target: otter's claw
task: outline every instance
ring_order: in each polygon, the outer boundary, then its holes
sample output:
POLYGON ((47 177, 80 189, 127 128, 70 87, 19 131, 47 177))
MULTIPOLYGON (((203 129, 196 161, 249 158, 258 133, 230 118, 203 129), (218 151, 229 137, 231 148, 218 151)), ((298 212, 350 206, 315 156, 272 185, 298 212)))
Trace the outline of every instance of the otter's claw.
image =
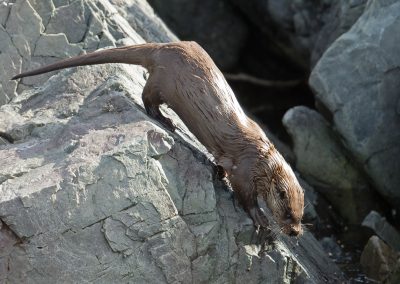
POLYGON ((267 228, 269 224, 269 222, 267 218, 264 214, 260 208, 252 208, 251 210, 250 208, 249 214, 253 221, 256 227, 267 228))
POLYGON ((272 232, 270 229, 268 220, 261 209, 259 208, 252 208, 249 212, 250 215, 253 220, 255 227, 256 227, 255 234, 256 240, 255 238, 256 243, 265 245, 270 244, 271 244, 275 241, 276 237, 272 232))
POLYGON ((227 177, 227 174, 223 167, 219 165, 217 165, 216 168, 216 173, 218 180, 222 180, 227 177))
POLYGON ((175 132, 176 128, 175 124, 172 121, 172 120, 163 116, 159 119, 160 121, 164 126, 165 127, 172 132, 175 132))
POLYGON ((145 106, 147 113, 152 117, 158 121, 166 128, 170 131, 175 133, 176 127, 172 121, 172 120, 168 118, 163 115, 158 107, 159 106, 153 107, 154 106, 149 107, 145 106))

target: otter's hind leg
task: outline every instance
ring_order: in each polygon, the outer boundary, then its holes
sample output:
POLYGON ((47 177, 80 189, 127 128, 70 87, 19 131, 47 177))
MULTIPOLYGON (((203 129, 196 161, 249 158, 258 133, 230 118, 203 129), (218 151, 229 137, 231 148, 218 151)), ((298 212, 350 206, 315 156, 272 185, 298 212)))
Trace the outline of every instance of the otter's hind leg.
POLYGON ((174 132, 176 128, 175 126, 170 119, 166 117, 162 114, 160 110, 160 106, 163 102, 161 98, 161 93, 157 88, 153 87, 149 78, 143 90, 142 97, 142 98, 146 111, 150 116, 158 121, 165 127, 169 130, 173 132, 174 132))

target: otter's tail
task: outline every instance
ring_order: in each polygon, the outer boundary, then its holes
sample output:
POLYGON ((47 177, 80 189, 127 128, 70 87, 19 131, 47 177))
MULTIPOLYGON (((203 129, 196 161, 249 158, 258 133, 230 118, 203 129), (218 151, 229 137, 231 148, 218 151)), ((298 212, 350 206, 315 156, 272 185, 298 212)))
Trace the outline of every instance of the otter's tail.
POLYGON ((145 44, 142 44, 122 47, 103 50, 70 58, 30 71, 24 72, 13 77, 12 81, 20 78, 32 76, 70 67, 110 63, 125 63, 139 65, 147 68, 154 64, 150 54, 162 44, 150 43, 145 44))

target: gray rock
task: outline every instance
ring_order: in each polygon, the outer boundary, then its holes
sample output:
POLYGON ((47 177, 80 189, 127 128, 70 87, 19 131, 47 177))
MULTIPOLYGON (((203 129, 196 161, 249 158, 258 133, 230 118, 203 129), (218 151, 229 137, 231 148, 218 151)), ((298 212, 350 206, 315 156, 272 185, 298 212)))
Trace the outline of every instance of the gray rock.
POLYGON ((400 56, 396 49, 400 40, 398 31, 400 26, 400 3, 396 1, 376 1, 370 0, 365 12, 350 31, 340 37, 327 51, 315 67, 310 78, 310 84, 321 107, 332 116, 332 121, 344 144, 359 164, 366 172, 382 196, 398 209, 400 208, 400 162, 400 146, 399 142, 400 132, 399 98, 398 91, 400 85, 399 76, 400 56))
POLYGON ((8 52, 0 52, 0 62, 3 64, 0 64, 0 105, 4 104, 11 100, 16 94, 17 82, 13 82, 9 81, 9 76, 10 72, 17 73, 22 63, 22 60, 16 48, 9 48, 14 46, 13 45, 11 38, 4 28, 0 25, 0 50, 6 51, 8 52))
POLYGON ((306 223, 315 223, 319 221, 319 217, 315 208, 318 202, 318 194, 313 187, 306 182, 299 174, 295 174, 300 184, 304 191, 305 199, 305 205, 303 218, 303 222, 306 223))
POLYGON ((362 253, 360 261, 364 272, 365 272, 368 277, 381 283, 395 283, 397 282, 386 281, 395 268, 397 262, 399 261, 400 257, 399 253, 390 248, 387 244, 381 240, 376 236, 372 236, 369 240, 362 253))
MULTIPOLYGON (((141 101, 141 93, 145 82, 143 69, 136 66, 114 64, 76 68, 62 71, 35 89, 25 85, 26 90, 14 98, 11 103, 0 107, 0 136, 7 141, 0 146, 0 225, 0 280, 9 283, 61 283, 65 282, 128 283, 219 283, 248 281, 254 283, 286 283, 296 281, 302 283, 319 283, 327 279, 333 282, 341 281, 343 277, 338 267, 329 260, 313 236, 307 231, 299 240, 283 236, 266 247, 253 238, 256 234, 252 222, 244 211, 234 205, 231 192, 221 181, 215 180, 213 167, 208 156, 193 145, 199 145, 189 133, 172 134, 160 128, 160 124, 146 116, 141 101)), ((117 43, 138 43, 143 41, 118 14, 108 1, 84 1, 84 9, 97 17, 89 25, 86 37, 78 46, 96 42, 96 31, 108 32, 107 40, 117 43)), ((69 2, 56 1, 54 7, 61 7, 69 2)), ((178 125, 182 124, 176 116, 171 117, 178 125)), ((30 55, 23 58, 28 63, 30 55)))
POLYGON ((246 15, 248 19, 259 28, 263 35, 268 37, 270 41, 295 62, 302 66, 306 67, 313 66, 322 54, 336 38, 349 29, 362 13, 367 0, 360 0, 352 1, 344 0, 336 1, 328 0, 308 1, 300 0, 296 1, 286 0, 264 0, 252 1, 230 0, 233 3, 246 15))
POLYGON ((68 5, 70 0, 52 0, 54 4, 54 6, 58 8, 58 7, 68 5))
POLYGON ((3 12, 0 14, 5 16, 2 20, 3 23, 0 27, 0 105, 4 104, 17 95, 17 82, 10 81, 11 74, 15 74, 21 70, 23 63, 23 56, 28 53, 32 52, 34 49, 34 44, 43 30, 43 26, 40 18, 36 13, 28 1, 19 1, 15 3, 9 3, 8 1, 1 3, 0 8, 3 12))
POLYGON ((339 271, 328 260, 309 233, 302 237, 299 244, 285 238, 265 250, 258 244, 250 241, 255 229, 245 212, 235 209, 229 192, 213 181, 213 170, 206 157, 178 137, 167 133, 150 120, 139 105, 141 89, 144 83, 141 69, 133 66, 97 66, 65 71, 53 77, 39 89, 26 91, 9 105, 0 108, 0 132, 9 133, 15 139, 14 144, 1 146, 0 157, 6 166, 0 170, 0 218, 23 244, 23 248, 14 245, 8 255, 19 254, 19 259, 11 258, 11 267, 16 267, 23 272, 20 280, 12 269, 6 276, 10 282, 56 282, 63 278, 77 283, 95 278, 98 282, 146 281, 167 283, 208 281, 212 283, 226 282, 236 278, 242 280, 254 279, 258 283, 268 280, 282 282, 298 279, 316 282, 327 276, 341 278, 339 271), (323 272, 322 266, 328 263, 331 270, 323 272))
POLYGON ((146 0, 109 0, 115 6, 118 11, 129 23, 138 34, 147 42, 165 42, 178 41, 178 39, 159 17, 155 14, 153 9, 149 5, 146 0))
POLYGON ((360 171, 354 167, 352 161, 348 159, 347 155, 330 128, 326 120, 317 112, 306 107, 298 106, 287 111, 283 118, 283 124, 292 138, 294 151, 296 158, 296 167, 305 179, 330 201, 336 210, 349 222, 355 224, 359 224, 373 207, 375 202, 375 199, 364 178, 360 171))
POLYGON ((336 240, 332 237, 324 237, 319 241, 324 250, 331 258, 336 259, 340 258, 342 256, 343 252, 341 248, 338 244, 336 240))
POLYGON ((8 19, 11 7, 12 4, 7 1, 3 1, 5 0, 1 1, 0 2, 0 24, 4 27, 7 20, 8 19))
POLYGON ((205 49, 216 62, 218 66, 224 69, 228 69, 234 66, 238 59, 239 53, 247 36, 248 30, 246 23, 242 19, 239 13, 237 13, 228 1, 224 0, 220 1, 208 0, 203 1, 179 0, 172 0, 168 1, 158 0, 149 0, 149 2, 158 14, 171 29, 174 32, 182 39, 188 39, 196 41, 205 48, 205 49))
POLYGON ((329 47, 339 36, 348 31, 363 13, 367 2, 367 0, 354 0, 326 1, 321 2, 330 2, 331 6, 322 16, 323 25, 320 26, 320 30, 314 35, 313 46, 311 52, 311 66, 313 67, 318 61, 323 54, 329 47))
POLYGON ((375 211, 371 211, 365 218, 363 222, 362 221, 362 226, 368 227, 374 231, 376 235, 377 235, 395 250, 400 251, 400 233, 387 221, 385 217, 382 217, 379 213, 375 211))
POLYGON ((397 261, 394 267, 390 272, 390 273, 386 279, 385 280, 385 284, 395 284, 400 282, 400 256, 399 258, 398 256, 397 261))
MULTIPOLYGON (((40 85, 55 73, 44 74, 40 76, 25 78, 18 82, 9 80, 13 74, 45 64, 52 63, 58 59, 76 55, 85 51, 91 51, 108 46, 115 46, 125 38, 129 38, 136 42, 143 42, 142 38, 133 30, 127 22, 108 1, 99 0, 95 1, 73 1, 70 6, 68 0, 64 3, 47 0, 43 1, 29 0, 25 1, 21 0, 12 5, 0 5, 0 15, 6 15, 0 28, 0 106, 8 102, 14 97, 29 87, 40 85)), ((146 17, 141 11, 141 18, 146 17)))
POLYGON ((22 249, 15 249, 15 245, 17 247, 20 241, 16 235, 2 222, 0 220, 0 281, 5 283, 8 276, 13 275, 9 278, 13 278, 17 280, 22 281, 24 272, 22 271, 15 270, 10 273, 9 265, 8 259, 12 259, 12 262, 15 262, 18 266, 18 264, 22 263, 18 261, 20 254, 21 256, 22 249))
POLYGON ((55 11, 55 7, 53 1, 51 0, 29 0, 30 3, 34 9, 39 15, 44 25, 47 26, 50 19, 55 11))
POLYGON ((32 53, 35 48, 35 43, 36 41, 44 30, 42 20, 31 5, 29 1, 18 1, 11 6, 10 14, 5 23, 7 33, 8 33, 13 41, 16 38, 20 38, 19 42, 15 42, 8 48, 16 48, 22 56, 28 53, 32 53))
POLYGON ((46 27, 46 33, 52 34, 57 33, 61 33, 65 34, 68 39, 69 43, 77 43, 82 41, 86 33, 87 27, 87 23, 89 19, 89 15, 87 12, 85 16, 84 0, 79 0, 75 1, 72 1, 70 5, 67 5, 56 8, 48 23, 46 27))
POLYGON ((50 56, 62 58, 75 56, 79 54, 84 51, 79 46, 74 44, 70 44, 67 39, 65 34, 61 33, 59 34, 49 34, 43 35, 37 40, 34 56, 50 56))

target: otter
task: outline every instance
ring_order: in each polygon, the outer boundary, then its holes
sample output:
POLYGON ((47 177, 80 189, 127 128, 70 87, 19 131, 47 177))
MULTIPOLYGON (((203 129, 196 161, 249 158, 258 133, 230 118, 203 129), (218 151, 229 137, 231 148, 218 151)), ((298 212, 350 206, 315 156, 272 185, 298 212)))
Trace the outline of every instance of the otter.
POLYGON ((12 80, 70 67, 109 63, 123 63, 141 65, 149 71, 149 77, 142 93, 142 99, 147 113, 173 132, 176 126, 160 112, 160 104, 166 104, 179 116, 188 128, 215 158, 216 163, 224 169, 235 195, 256 226, 269 228, 267 213, 260 203, 265 203, 282 232, 295 237, 303 232, 301 223, 304 207, 304 193, 292 169, 269 140, 259 126, 245 114, 223 75, 206 51, 195 42, 181 42, 169 43, 150 43, 107 49, 66 59, 43 67, 14 76, 12 80))

